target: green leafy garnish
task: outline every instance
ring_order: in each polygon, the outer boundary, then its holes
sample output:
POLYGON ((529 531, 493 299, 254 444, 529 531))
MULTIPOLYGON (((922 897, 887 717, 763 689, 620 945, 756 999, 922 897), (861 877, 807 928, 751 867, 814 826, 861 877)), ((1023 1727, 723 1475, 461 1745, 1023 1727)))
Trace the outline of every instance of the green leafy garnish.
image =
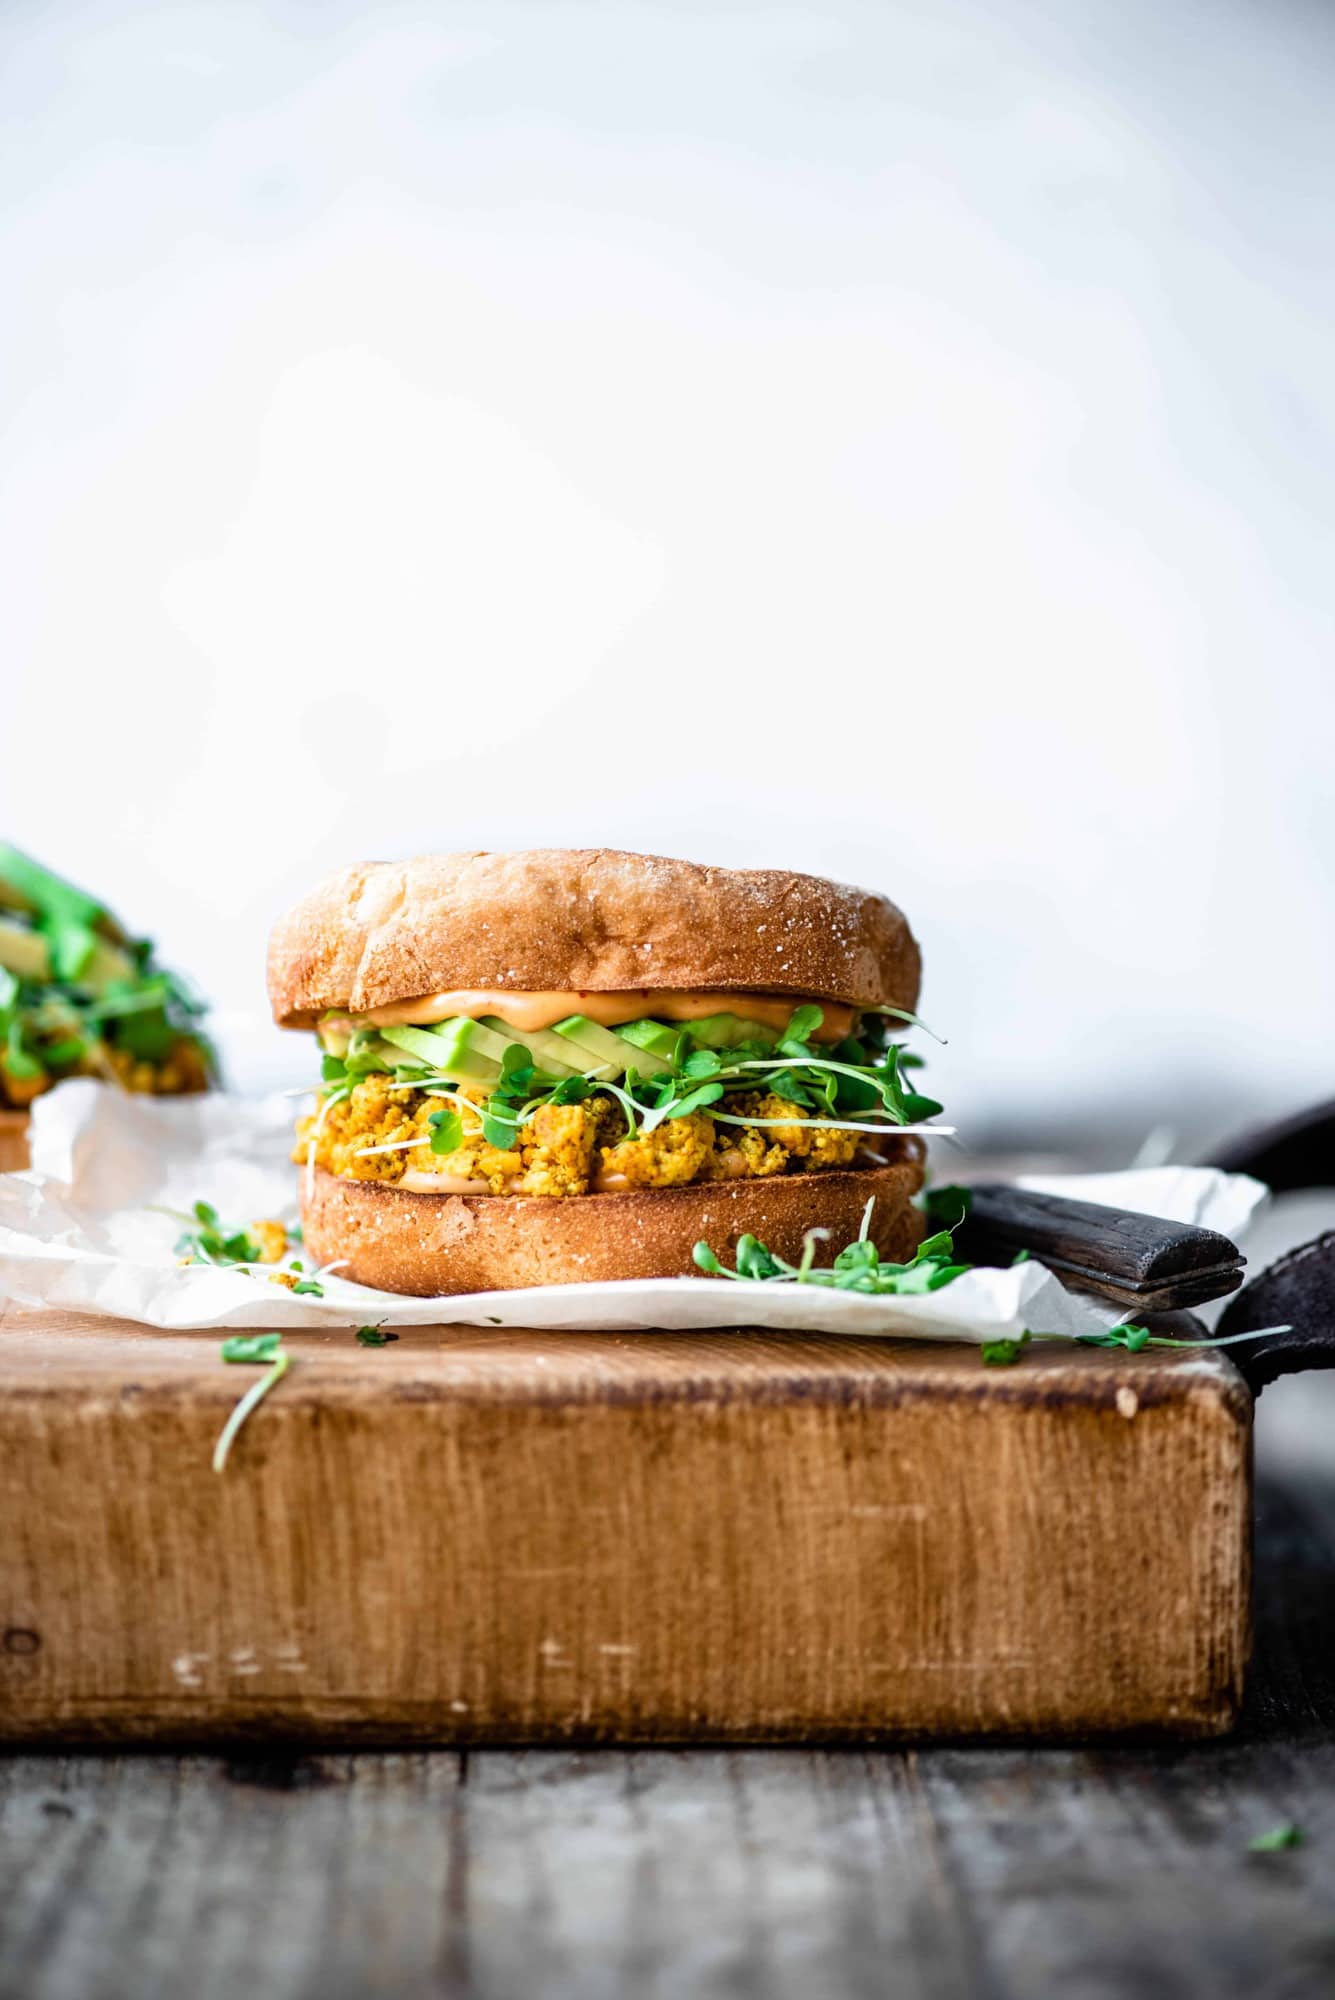
POLYGON ((971 1202, 971 1190, 963 1186, 950 1184, 926 1188, 922 1200, 922 1207, 928 1218, 940 1228, 955 1229, 969 1216, 971 1202))
POLYGON ((229 1336, 221 1344, 221 1359, 228 1363, 270 1363, 278 1353, 282 1337, 278 1331, 229 1336))
POLYGON ((983 1341, 980 1346, 981 1359, 984 1365, 995 1366, 1013 1365, 1019 1359, 1021 1351, 1031 1340, 1031 1333, 1026 1329, 1020 1336, 1013 1338, 1005 1337, 983 1341))
POLYGON ((799 1266, 788 1263, 748 1233, 738 1240, 735 1269, 729 1271, 703 1239, 694 1246, 693 1257, 697 1267, 709 1275, 734 1279, 790 1282, 879 1296, 921 1294, 939 1290, 969 1267, 953 1260, 953 1248, 948 1231, 926 1238, 908 1263, 883 1262, 865 1234, 839 1252, 830 1266, 816 1266, 814 1259, 823 1231, 809 1231, 804 1241, 804 1256, 799 1266))
POLYGON ((1107 1348, 1121 1348, 1131 1352, 1139 1352, 1152 1342, 1156 1345, 1185 1345, 1210 1344, 1202 1343, 1155 1340, 1147 1327, 1134 1324, 1120 1324, 1099 1335, 1087 1335, 1075 1336, 1079 1343, 1107 1348))
POLYGON ((0 843, 0 903, 5 906, 0 933, 0 1092, 26 1104, 35 1092, 71 1072, 124 1081, 124 1070, 111 1059, 117 1055, 158 1068, 188 1043, 196 1060, 175 1083, 179 1088, 202 1088, 216 1078, 216 1055, 199 1026, 204 1007, 176 976, 154 965, 152 943, 128 938, 101 904, 11 847, 0 843))
POLYGON ((172 1216, 188 1225, 175 1243, 175 1254, 186 1262, 220 1266, 257 1263, 262 1260, 260 1248, 242 1227, 233 1228, 223 1224, 213 1206, 201 1200, 194 1203, 189 1215, 165 1208, 155 1211, 172 1216))
MULTIPOLYGON (((706 1275, 736 1280, 808 1284, 878 1296, 909 1296, 937 1291, 973 1267, 955 1259, 949 1229, 926 1238, 908 1264, 883 1263, 868 1236, 873 1203, 868 1203, 858 1238, 839 1252, 829 1266, 816 1266, 817 1246, 828 1234, 819 1228, 806 1232, 802 1261, 794 1267, 749 1233, 738 1240, 735 1269, 728 1269, 704 1239, 694 1246, 693 1261, 706 1275)), ((1148 1346, 1167 1348, 1199 1348, 1225 1346, 1288 1329, 1271 1327, 1219 1340, 1187 1340, 1151 1334, 1146 1327, 1127 1323, 1097 1335, 1068 1335, 1026 1330, 1016 1336, 999 1336, 979 1343, 983 1365, 1012 1366, 1031 1342, 1057 1340, 1136 1352, 1148 1346)))
POLYGON ((808 1040, 822 1025, 824 1017, 823 1011, 818 1005, 808 1004, 795 1009, 779 1045, 781 1050, 786 1053, 792 1048, 803 1049, 808 1040))
POLYGON ((231 1412, 215 1446, 211 1465, 215 1473, 222 1473, 236 1437, 247 1419, 291 1366, 291 1355, 281 1347, 281 1334, 274 1332, 232 1336, 223 1340, 220 1357, 226 1363, 269 1364, 266 1373, 244 1393, 231 1412))
POLYGON ((1248 1852, 1259 1854, 1279 1852, 1293 1849, 1301 1845, 1305 1837, 1302 1828, 1293 1822, 1286 1822, 1275 1826, 1251 1839, 1248 1845, 1248 1852))
POLYGON ((724 1096, 724 1085, 716 1081, 699 1085, 684 1096, 673 1101, 670 1114, 673 1118, 684 1118, 699 1110, 719 1101, 724 1096))
POLYGON ((379 1347, 398 1340, 398 1333, 385 1330, 383 1324, 368 1325, 357 1328, 355 1336, 358 1344, 365 1347, 379 1347))

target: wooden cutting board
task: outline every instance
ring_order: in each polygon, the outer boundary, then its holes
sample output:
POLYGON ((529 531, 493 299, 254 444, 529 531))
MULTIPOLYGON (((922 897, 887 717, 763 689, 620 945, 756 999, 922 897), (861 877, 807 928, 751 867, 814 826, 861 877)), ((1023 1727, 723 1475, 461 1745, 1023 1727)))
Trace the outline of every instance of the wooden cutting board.
POLYGON ((445 1327, 405 1332, 387 1349, 358 1348, 350 1331, 289 1336, 297 1364, 247 1424, 221 1477, 209 1469, 216 1434, 256 1370, 220 1364, 217 1338, 10 1310, 0 1321, 0 1736, 10 1740, 201 1740, 246 1736, 328 1742, 747 1741, 952 1733, 1222 1732, 1235 1720, 1248 1644, 1251 1395, 1224 1356, 1044 1347, 1010 1368, 985 1368, 972 1348, 760 1333, 545 1335, 445 1327))

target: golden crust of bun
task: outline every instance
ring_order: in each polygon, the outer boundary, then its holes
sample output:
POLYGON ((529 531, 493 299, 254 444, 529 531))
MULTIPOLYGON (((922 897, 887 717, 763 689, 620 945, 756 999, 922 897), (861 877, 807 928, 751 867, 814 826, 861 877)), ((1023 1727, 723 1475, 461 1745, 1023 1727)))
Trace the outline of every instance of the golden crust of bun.
POLYGON ((919 949, 901 912, 884 897, 819 878, 780 870, 732 870, 609 850, 538 850, 513 854, 461 853, 355 866, 328 877, 276 924, 269 946, 268 986, 274 1017, 281 1027, 309 1027, 329 1008, 358 1012, 435 993, 463 989, 606 992, 697 989, 772 993, 914 1009, 921 974, 919 949))
POLYGON ((910 1202, 923 1183, 922 1148, 906 1139, 902 1157, 891 1165, 552 1199, 477 1195, 416 1194, 382 1183, 351 1181, 318 1170, 303 1190, 303 1241, 312 1264, 346 1260, 339 1274, 360 1284, 410 1295, 430 1296, 587 1281, 698 1275, 691 1254, 702 1238, 729 1264, 741 1234, 752 1233, 788 1261, 799 1261, 805 1231, 822 1225, 834 1250, 856 1237, 868 1199, 876 1197, 869 1232, 882 1258, 906 1262, 922 1238, 923 1218, 910 1202))

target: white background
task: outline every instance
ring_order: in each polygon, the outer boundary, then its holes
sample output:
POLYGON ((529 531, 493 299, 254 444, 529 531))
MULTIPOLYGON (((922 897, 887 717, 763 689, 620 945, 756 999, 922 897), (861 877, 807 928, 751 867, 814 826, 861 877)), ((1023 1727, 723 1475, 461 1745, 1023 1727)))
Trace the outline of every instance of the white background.
POLYGON ((1335 12, 1300 0, 726 4, 9 4, 0 16, 3 124, 3 815, 12 838, 107 897, 216 997, 237 1082, 301 1082, 308 1058, 263 1021, 262 942, 271 917, 328 866, 451 845, 624 844, 732 863, 799 865, 884 888, 906 906, 926 946, 925 1012, 952 1039, 931 1072, 969 1138, 1128 1152, 1159 1121, 1192 1145, 1329 1091, 1335 719, 1329 509, 1335 430, 1332 77, 1335 12))

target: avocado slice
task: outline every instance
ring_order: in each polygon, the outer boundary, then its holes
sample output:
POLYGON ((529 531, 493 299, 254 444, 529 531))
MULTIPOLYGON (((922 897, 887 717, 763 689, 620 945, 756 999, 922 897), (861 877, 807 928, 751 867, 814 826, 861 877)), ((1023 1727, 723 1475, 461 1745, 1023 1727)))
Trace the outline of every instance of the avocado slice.
POLYGON ((378 1070, 391 1071, 424 1067, 421 1059, 397 1048, 376 1032, 362 1029, 353 1031, 341 1046, 331 1051, 346 1064, 350 1075, 360 1077, 378 1070))
POLYGON ((136 981, 139 976, 138 969, 129 954, 117 945, 109 943, 100 937, 95 937, 92 950, 77 981, 95 994, 100 994, 113 984, 136 981))
POLYGON ((91 929, 109 920, 104 907, 84 892, 53 874, 7 843, 0 843, 0 881, 7 901, 49 916, 58 915, 91 929))
POLYGON ((456 1017, 434 1028, 386 1027, 380 1030, 381 1039, 395 1049, 403 1051, 436 1071, 461 1080, 494 1083, 500 1079, 500 1063, 478 1048, 471 1033, 478 1025, 464 1017, 456 1017))
POLYGON ((330 1054, 341 1058, 347 1050, 354 1031, 351 1022, 343 1018, 323 1019, 315 1029, 318 1043, 323 1053, 330 1054))
POLYGON ((45 981, 50 978, 50 956, 46 941, 39 932, 20 924, 0 920, 0 966, 22 979, 45 981))
POLYGON ((573 1058, 579 1054, 551 1030, 545 1029, 520 1031, 511 1027, 498 1017, 483 1017, 480 1024, 490 1033, 510 1044, 522 1046, 530 1053, 536 1066, 547 1074, 560 1078, 580 1073, 579 1065, 573 1058))
POLYGON ((621 1025, 616 1032, 619 1037, 632 1043, 638 1050, 651 1052, 671 1061, 681 1040, 685 1028, 680 1024, 672 1026, 647 1018, 621 1025))
POLYGON ((651 1051, 640 1048, 582 1015, 575 1015, 555 1024, 553 1032, 565 1038, 577 1053, 589 1052, 585 1070, 594 1070, 599 1077, 609 1080, 633 1066, 642 1076, 666 1075, 671 1072, 671 1064, 651 1051))
POLYGON ((699 1046, 716 1050, 723 1050, 754 1042, 772 1048, 781 1037, 775 1030, 757 1022, 726 1012, 691 1021, 687 1025, 691 1037, 699 1046))

